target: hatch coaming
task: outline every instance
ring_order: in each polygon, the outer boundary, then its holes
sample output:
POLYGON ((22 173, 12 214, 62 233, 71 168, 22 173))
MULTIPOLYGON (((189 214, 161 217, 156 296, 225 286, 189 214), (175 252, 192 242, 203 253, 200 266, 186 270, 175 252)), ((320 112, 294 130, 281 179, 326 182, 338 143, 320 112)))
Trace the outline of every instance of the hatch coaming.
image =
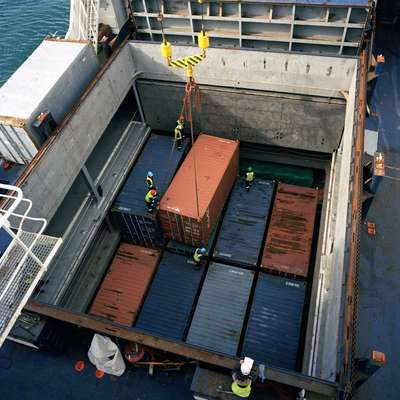
MULTIPOLYGON (((266 144, 300 150, 311 150, 327 154, 335 154, 326 170, 327 180, 314 278, 303 368, 305 374, 334 382, 341 367, 338 352, 342 338, 340 322, 342 314, 341 300, 343 296, 342 284, 345 274, 345 257, 348 244, 347 228, 349 195, 352 182, 351 167, 356 90, 357 60, 332 57, 218 49, 210 49, 204 62, 194 69, 194 76, 204 93, 202 112, 193 120, 196 133, 205 130, 214 134, 257 144, 266 144), (252 98, 261 98, 267 106, 263 108, 254 105, 252 98), (272 127, 282 135, 271 135, 268 129, 272 127), (251 134, 245 134, 246 130, 250 125, 252 129, 251 134), (307 108, 303 104, 311 105, 314 109, 307 108)), ((186 78, 183 70, 170 68, 162 58, 158 44, 132 41, 130 45, 136 70, 142 72, 138 85, 141 102, 147 120, 153 128, 172 131, 174 122, 178 116, 184 91, 183 84, 186 78)), ((178 56, 192 54, 193 48, 189 46, 174 46, 173 51, 178 56)))

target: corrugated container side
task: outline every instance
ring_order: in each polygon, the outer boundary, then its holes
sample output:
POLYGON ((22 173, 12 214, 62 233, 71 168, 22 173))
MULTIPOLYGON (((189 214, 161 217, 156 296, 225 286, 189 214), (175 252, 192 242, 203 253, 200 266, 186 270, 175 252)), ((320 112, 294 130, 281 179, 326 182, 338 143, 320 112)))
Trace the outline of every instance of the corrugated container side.
POLYGON ((193 246, 205 245, 208 241, 211 232, 228 196, 238 172, 239 150, 239 142, 202 134, 198 138, 162 199, 160 203, 160 218, 165 236, 171 239, 177 240, 193 246), (193 167, 195 159, 196 168, 193 167), (197 179, 195 181, 195 170, 197 179))
POLYGON ((154 182, 159 193, 159 199, 167 188, 184 156, 185 156, 189 142, 186 140, 183 145, 183 149, 179 151, 174 147, 173 137, 160 135, 152 134, 146 144, 139 158, 135 164, 131 172, 113 205, 111 211, 113 221, 120 227, 122 236, 124 241, 154 248, 162 247, 164 243, 164 239, 158 217, 156 212, 148 213, 144 200, 147 190, 145 180, 148 171, 152 171, 154 175, 154 182))
POLYGON ((260 272, 257 282, 250 314, 243 343, 242 354, 252 358, 258 363, 293 370, 297 368, 297 363, 306 288, 307 283, 266 274, 260 272))
POLYGON ((132 326, 143 301, 144 296, 150 283, 157 265, 160 255, 159 251, 124 243, 122 243, 119 248, 103 281, 92 305, 90 310, 90 314, 96 315, 113 321, 123 325, 132 326))
POLYGON ((232 356, 236 355, 241 334, 249 297, 255 272, 252 271, 216 263, 211 263, 209 267, 203 287, 195 310, 186 341, 187 343, 220 353, 226 354, 232 356))
POLYGON ((0 123, 0 153, 5 159, 18 164, 28 164, 32 158, 33 158, 37 151, 35 143, 30 137, 23 127, 18 127, 0 123))
POLYGON ((318 194, 316 189, 308 188, 285 184, 279 184, 276 195, 263 254, 261 266, 262 268, 303 277, 307 277, 308 273, 318 198, 318 194))
POLYGON ((194 263, 186 257, 179 255, 165 252, 161 259, 159 267, 156 273, 136 323, 135 327, 140 330, 146 331, 152 334, 175 340, 183 340, 186 329, 204 270, 194 270, 194 263))
POLYGON ((265 229, 271 206, 275 186, 275 182, 256 179, 249 193, 245 189, 245 183, 243 179, 238 177, 232 192, 222 223, 213 255, 216 260, 230 264, 234 264, 242 266, 253 267, 257 265, 258 259, 263 243, 265 229))

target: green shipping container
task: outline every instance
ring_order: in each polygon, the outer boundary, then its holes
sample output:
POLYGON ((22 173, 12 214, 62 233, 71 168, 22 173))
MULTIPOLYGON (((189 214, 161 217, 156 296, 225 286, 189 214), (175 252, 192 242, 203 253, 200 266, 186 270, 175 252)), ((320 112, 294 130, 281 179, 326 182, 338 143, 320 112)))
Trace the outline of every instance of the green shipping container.
POLYGON ((276 163, 258 161, 247 159, 240 159, 240 173, 243 177, 249 166, 253 168, 256 177, 264 179, 275 180, 285 183, 308 187, 312 187, 314 182, 314 174, 312 169, 308 168, 276 163))

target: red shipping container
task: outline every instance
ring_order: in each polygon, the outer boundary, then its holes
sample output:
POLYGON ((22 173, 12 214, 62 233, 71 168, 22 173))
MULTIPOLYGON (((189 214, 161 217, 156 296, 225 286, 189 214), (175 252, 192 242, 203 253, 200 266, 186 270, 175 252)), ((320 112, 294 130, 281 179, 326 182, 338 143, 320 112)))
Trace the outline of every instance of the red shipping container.
POLYGON ((214 224, 215 224, 238 174, 239 156, 239 142, 207 135, 202 133, 196 141, 160 202, 159 216, 165 237, 195 246, 207 245, 214 224))
POLYGON ((271 270, 296 275, 302 277, 307 277, 308 273, 317 206, 318 198, 318 191, 315 189, 285 184, 279 184, 276 195, 262 258, 261 267, 271 270))
POLYGON ((122 243, 119 248, 103 281, 90 310, 90 314, 96 315, 127 326, 132 326, 139 311, 157 265, 160 255, 159 251, 125 243, 122 243))

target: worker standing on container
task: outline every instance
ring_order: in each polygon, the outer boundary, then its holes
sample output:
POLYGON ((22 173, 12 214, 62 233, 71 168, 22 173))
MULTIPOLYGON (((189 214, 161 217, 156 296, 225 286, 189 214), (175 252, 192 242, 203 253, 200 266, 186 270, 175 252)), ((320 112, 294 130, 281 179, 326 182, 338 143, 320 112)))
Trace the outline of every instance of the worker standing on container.
POLYGON ((156 205, 156 203, 157 191, 154 189, 152 189, 148 191, 145 197, 145 202, 148 208, 148 212, 150 212, 151 213, 154 209, 156 205))
POLYGON ((203 257, 206 253, 206 250, 203 246, 203 248, 196 248, 196 249, 193 255, 193 259, 196 265, 196 269, 200 269, 201 267, 201 262, 203 257))
POLYGON ((174 131, 174 137, 177 147, 178 151, 182 149, 182 145, 183 135, 182 131, 184 128, 184 122, 182 119, 178 119, 177 121, 177 125, 174 131))
POLYGON ((246 191, 249 191, 254 181, 254 172, 252 169, 252 167, 248 167, 248 169, 245 176, 245 181, 246 185, 245 187, 246 191))
POLYGON ((254 360, 248 357, 244 357, 244 359, 240 360, 240 369, 232 373, 232 377, 233 381, 231 387, 232 392, 237 396, 243 398, 249 398, 251 391, 251 386, 252 382, 251 371, 253 366, 254 360))
POLYGON ((155 189, 154 180, 154 174, 150 171, 148 171, 146 178, 146 183, 148 190, 155 189))

